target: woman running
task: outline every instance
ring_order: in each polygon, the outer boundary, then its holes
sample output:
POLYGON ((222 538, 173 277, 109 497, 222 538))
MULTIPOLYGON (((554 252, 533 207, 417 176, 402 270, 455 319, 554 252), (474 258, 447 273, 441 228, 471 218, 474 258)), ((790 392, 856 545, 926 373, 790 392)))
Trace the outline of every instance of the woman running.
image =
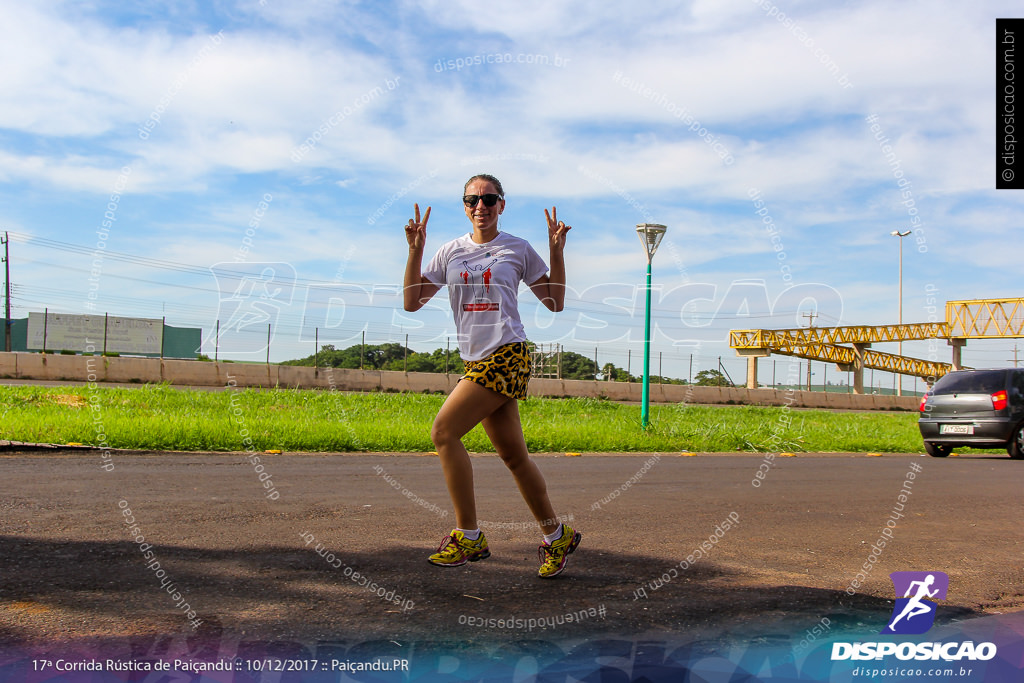
POLYGON ((562 311, 565 293, 564 247, 569 226, 557 219, 556 209, 545 210, 550 246, 550 274, 543 260, 527 241, 499 231, 498 219, 505 207, 504 190, 496 177, 483 174, 470 178, 464 188, 463 204, 473 232, 443 244, 423 271, 422 264, 430 206, 421 217, 418 204, 414 205, 414 216, 405 228, 409 251, 404 280, 404 309, 416 312, 447 284, 458 336, 459 349, 467 370, 442 406, 432 425, 431 437, 439 455, 455 513, 456 526, 427 561, 439 567, 455 567, 490 557, 487 541, 478 526, 472 464, 461 438, 479 423, 513 476, 523 497, 545 536, 538 550, 542 564, 537 574, 544 579, 559 575, 580 542, 581 534, 558 521, 548 496, 544 477, 528 453, 517 405, 526 396, 531 364, 518 308, 518 284, 525 281, 541 302, 552 312, 562 311))

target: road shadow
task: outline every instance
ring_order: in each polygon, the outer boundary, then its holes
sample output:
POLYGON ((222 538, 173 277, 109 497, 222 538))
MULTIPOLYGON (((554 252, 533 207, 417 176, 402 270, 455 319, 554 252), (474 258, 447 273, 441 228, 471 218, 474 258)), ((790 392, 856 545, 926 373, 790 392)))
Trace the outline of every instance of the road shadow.
MULTIPOLYGON (((536 578, 536 545, 508 541, 487 560, 452 569, 433 568, 424 561, 429 549, 401 545, 384 547, 367 542, 364 549, 266 546, 215 549, 153 544, 148 560, 132 541, 60 541, 9 535, 0 537, 0 645, 24 645, 174 634, 210 640, 230 635, 262 642, 338 640, 433 641, 464 646, 528 639, 570 639, 656 635, 678 639, 737 639, 774 637, 792 639, 827 618, 831 633, 882 629, 894 601, 829 589, 790 585, 753 585, 744 572, 703 561, 671 576, 666 560, 630 552, 580 547, 563 575, 551 581, 536 578), (203 623, 192 629, 184 605, 203 623)), ((939 622, 982 616, 975 610, 945 606, 939 622)))

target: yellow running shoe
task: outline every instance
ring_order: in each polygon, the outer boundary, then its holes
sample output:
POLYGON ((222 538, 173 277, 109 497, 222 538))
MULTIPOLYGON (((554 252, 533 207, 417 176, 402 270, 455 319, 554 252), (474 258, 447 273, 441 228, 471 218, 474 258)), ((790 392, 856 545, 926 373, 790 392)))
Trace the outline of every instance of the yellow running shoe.
POLYGON ((553 578, 562 572, 567 562, 567 556, 575 551, 581 540, 581 534, 563 523, 563 529, 561 537, 550 544, 544 542, 539 546, 538 553, 542 564, 537 574, 542 578, 553 578))
POLYGON ((465 537, 462 531, 454 528, 449 535, 445 537, 438 548, 437 552, 428 558, 428 562, 434 565, 444 567, 454 567, 488 558, 490 554, 485 536, 482 532, 477 540, 473 541, 465 537))

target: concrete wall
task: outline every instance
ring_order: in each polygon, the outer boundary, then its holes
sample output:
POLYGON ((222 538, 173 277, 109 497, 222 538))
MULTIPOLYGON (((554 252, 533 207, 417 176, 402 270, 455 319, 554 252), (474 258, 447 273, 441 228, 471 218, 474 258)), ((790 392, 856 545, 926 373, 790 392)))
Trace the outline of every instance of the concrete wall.
MULTIPOLYGON (((336 389, 342 391, 449 392, 458 380, 458 375, 361 370, 162 359, 0 352, 0 377, 6 378, 85 382, 152 383, 166 382, 175 385, 304 388, 336 389)), ((652 384, 650 388, 650 401, 656 403, 741 404, 864 410, 915 410, 920 399, 912 396, 864 395, 804 391, 652 384)), ((642 401, 642 386, 638 383, 607 382, 537 378, 530 381, 529 393, 533 396, 604 398, 617 401, 642 401)))
MULTIPOLYGON (((920 399, 912 396, 861 395, 833 392, 815 392, 761 388, 752 390, 740 387, 709 387, 651 384, 650 389, 650 401, 657 403, 732 404, 775 406, 789 405, 793 407, 862 410, 916 410, 920 399)), ((545 379, 533 379, 530 383, 530 394, 537 396, 606 398, 612 400, 638 402, 642 400, 642 386, 638 383, 605 382, 545 379)))

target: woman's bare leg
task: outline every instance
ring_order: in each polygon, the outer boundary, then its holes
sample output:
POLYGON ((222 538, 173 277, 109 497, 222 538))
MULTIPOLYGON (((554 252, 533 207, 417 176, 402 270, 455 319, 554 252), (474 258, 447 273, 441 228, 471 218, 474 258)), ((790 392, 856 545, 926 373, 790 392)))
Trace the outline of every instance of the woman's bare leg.
POLYGON ((474 427, 503 406, 510 403, 514 405, 515 401, 499 393, 468 380, 458 382, 442 406, 432 425, 431 438, 439 454, 449 493, 454 508, 456 528, 475 530, 478 525, 476 513, 473 471, 469 455, 461 441, 462 437, 474 427))
POLYGON ((559 524, 547 493, 546 483, 540 469, 530 457, 523 433, 518 407, 518 401, 510 399, 482 420, 482 424, 497 452, 511 472, 526 503, 545 534, 554 533, 559 524))

